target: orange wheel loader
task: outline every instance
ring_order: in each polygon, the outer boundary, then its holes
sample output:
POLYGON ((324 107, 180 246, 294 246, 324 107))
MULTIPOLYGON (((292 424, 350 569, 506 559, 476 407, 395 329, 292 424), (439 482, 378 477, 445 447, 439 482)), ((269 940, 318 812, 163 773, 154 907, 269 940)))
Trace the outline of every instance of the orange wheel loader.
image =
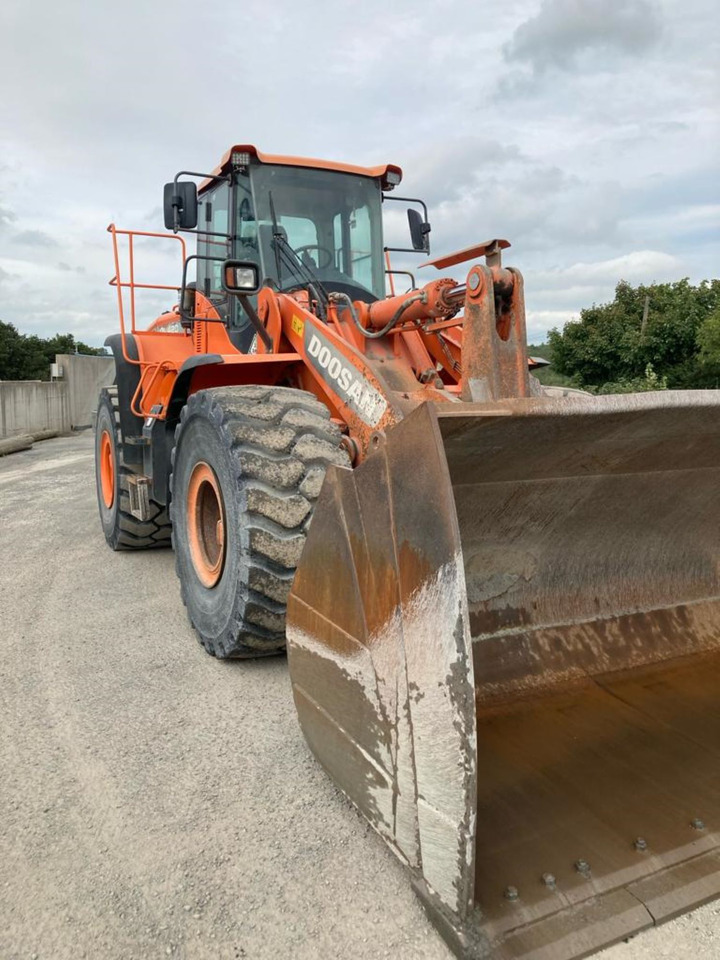
POLYGON ((203 646, 215 657, 257 657, 287 649, 294 699, 307 742, 328 773, 400 858, 433 922, 459 957, 501 960, 567 960, 583 956, 720 895, 720 392, 709 391, 550 396, 528 371, 522 274, 501 262, 507 241, 496 239, 425 263, 455 273, 397 294, 383 237, 382 207, 396 199, 407 206, 412 250, 427 254, 430 227, 423 202, 394 196, 402 171, 263 154, 252 145, 235 145, 210 175, 185 170, 164 188, 165 233, 153 235, 111 227, 121 332, 108 340, 116 360, 116 380, 99 397, 96 440, 98 501, 104 534, 113 549, 173 545, 183 601, 203 646), (180 265, 175 286, 140 282, 133 255, 151 241, 178 249, 180 265), (149 288, 179 295, 176 304, 143 330, 136 325, 136 297, 149 288))

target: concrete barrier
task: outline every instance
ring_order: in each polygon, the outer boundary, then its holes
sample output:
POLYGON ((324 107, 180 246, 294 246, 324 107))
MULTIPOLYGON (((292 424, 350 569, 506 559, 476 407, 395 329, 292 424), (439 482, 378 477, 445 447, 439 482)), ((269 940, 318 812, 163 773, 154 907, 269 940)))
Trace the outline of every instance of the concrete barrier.
POLYGON ((67 384, 70 422, 72 429, 80 429, 92 426, 100 389, 113 383, 115 375, 114 358, 79 355, 56 355, 56 362, 62 370, 62 382, 67 384))
POLYGON ((50 382, 40 381, 0 381, 0 437, 9 437, 49 430, 64 433, 92 426, 100 389, 113 383, 115 375, 114 361, 112 357, 102 357, 78 355, 56 355, 56 362, 61 378, 50 382))
POLYGON ((31 448, 34 442, 33 436, 24 434, 20 434, 13 437, 4 438, 0 438, 0 457, 31 448))
POLYGON ((12 437, 24 434, 32 434, 39 431, 52 430, 62 434, 70 431, 71 423, 68 384, 60 381, 53 382, 33 381, 0 381, 0 437, 12 437))

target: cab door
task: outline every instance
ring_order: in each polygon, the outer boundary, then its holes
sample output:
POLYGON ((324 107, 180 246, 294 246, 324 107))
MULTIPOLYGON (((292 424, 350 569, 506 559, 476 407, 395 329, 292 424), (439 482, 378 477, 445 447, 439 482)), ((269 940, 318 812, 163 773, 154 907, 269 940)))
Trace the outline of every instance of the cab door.
POLYGON ((230 188, 226 182, 222 182, 207 190, 199 198, 197 260, 197 289, 210 300, 222 319, 229 321, 233 310, 230 297, 223 289, 221 279, 222 262, 231 256, 230 243, 230 219, 229 215, 230 199, 230 188))

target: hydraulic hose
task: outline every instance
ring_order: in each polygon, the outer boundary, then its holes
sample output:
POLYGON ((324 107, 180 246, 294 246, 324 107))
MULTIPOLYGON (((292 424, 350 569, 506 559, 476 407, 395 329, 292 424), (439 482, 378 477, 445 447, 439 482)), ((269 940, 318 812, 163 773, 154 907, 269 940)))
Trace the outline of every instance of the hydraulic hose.
POLYGON ((400 320, 405 310, 411 305, 416 302, 426 300, 426 295, 424 291, 419 291, 409 297, 400 305, 391 318, 382 329, 375 331, 371 331, 362 325, 355 310, 354 305, 350 298, 347 294, 336 292, 331 292, 328 298, 336 302, 343 302, 348 308, 355 325, 364 336, 369 339, 379 339, 387 335, 400 320))

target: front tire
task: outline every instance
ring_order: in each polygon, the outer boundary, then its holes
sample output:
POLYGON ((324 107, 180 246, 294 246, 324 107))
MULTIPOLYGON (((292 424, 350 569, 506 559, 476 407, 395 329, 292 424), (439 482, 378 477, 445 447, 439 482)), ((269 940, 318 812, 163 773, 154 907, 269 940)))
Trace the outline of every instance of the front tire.
POLYGON ((337 426, 330 421, 330 411, 311 394, 290 388, 255 386, 213 388, 191 395, 181 414, 172 455, 171 508, 176 569, 189 618, 207 652, 219 658, 259 657, 279 653, 285 646, 286 602, 327 465, 351 466, 337 426))

